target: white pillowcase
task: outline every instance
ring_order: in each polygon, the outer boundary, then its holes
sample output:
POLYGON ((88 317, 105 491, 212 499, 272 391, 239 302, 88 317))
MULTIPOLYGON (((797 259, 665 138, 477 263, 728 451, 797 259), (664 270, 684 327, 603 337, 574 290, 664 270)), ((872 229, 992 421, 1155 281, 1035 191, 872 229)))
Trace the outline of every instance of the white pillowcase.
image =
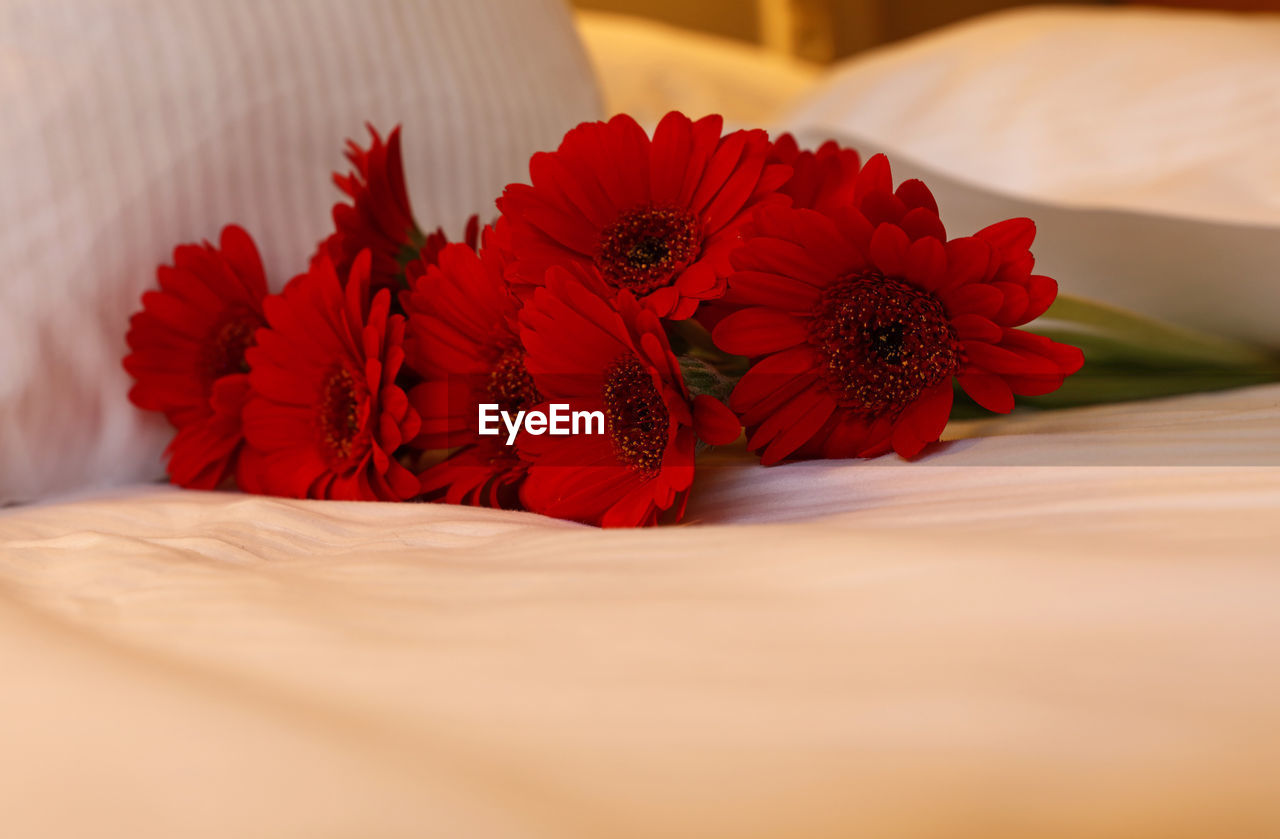
POLYGON ((1123 8, 1050 7, 1019 10, 988 16, 853 59, 836 71, 787 115, 787 125, 851 132, 892 148, 938 170, 1017 195, 1073 205, 1145 211, 1226 222, 1280 226, 1280 15, 1123 8))
POLYGON ((128 379, 120 367, 128 318, 176 243, 216 238, 222 224, 242 223, 258 240, 273 288, 303 269, 317 241, 328 231, 330 206, 340 197, 328 175, 348 167, 341 154, 345 137, 366 141, 365 120, 385 130, 402 122, 409 192, 420 223, 459 234, 469 213, 489 214, 504 184, 525 178, 530 153, 556 146, 564 130, 599 113, 598 94, 568 13, 558 0, 150 0, 0 0, 0 396, 0 504, 163 475, 161 452, 171 433, 163 419, 136 411, 127 400, 128 379))

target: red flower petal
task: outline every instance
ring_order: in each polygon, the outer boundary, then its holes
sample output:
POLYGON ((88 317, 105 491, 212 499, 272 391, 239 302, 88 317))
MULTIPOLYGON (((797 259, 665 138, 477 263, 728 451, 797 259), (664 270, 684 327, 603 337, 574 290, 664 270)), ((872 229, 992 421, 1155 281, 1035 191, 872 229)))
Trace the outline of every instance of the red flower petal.
POLYGON ((969 396, 982 407, 997 413, 1008 413, 1013 410, 1014 404, 1013 393, 1003 379, 990 373, 975 371, 968 371, 957 376, 957 381, 969 396))
POLYGON ((982 229, 975 235, 1003 251, 1014 253, 1027 250, 1034 240, 1036 230, 1034 222, 1027 218, 1015 218, 1001 221, 982 229))
POLYGON ((895 425, 892 437, 893 448, 901 457, 908 458, 916 456, 925 446, 938 440, 948 421, 953 403, 954 392, 950 382, 946 381, 932 388, 906 409, 895 425))
POLYGON ((921 208, 927 210, 936 217, 938 210, 938 205, 932 193, 924 183, 917 179, 908 179, 900 184, 894 193, 903 203, 907 207, 912 209, 921 208))
POLYGON ((726 352, 737 355, 758 356, 782 350, 805 342, 808 337, 808 329, 804 321, 786 312, 764 307, 755 307, 742 310, 728 316, 717 325, 713 333, 715 344, 726 352))
POLYGON ((722 402, 707 394, 698 394, 693 401, 693 424, 697 436, 708 444, 715 446, 732 444, 741 434, 742 426, 736 415, 722 402))
POLYGON ((906 252, 911 243, 902 228, 889 224, 881 224, 875 228, 870 245, 870 255, 880 271, 889 276, 904 276, 906 268, 906 252))
POLYGON ((765 465, 774 465, 793 453, 823 425, 836 408, 836 403, 829 395, 816 388, 809 388, 790 405, 786 412, 776 413, 759 426, 748 440, 748 447, 754 449, 764 446, 760 461, 765 465))
POLYGON ((944 247, 939 240, 931 238, 916 239, 907 249, 903 276, 913 284, 928 290, 933 290, 939 287, 946 277, 947 260, 944 247))

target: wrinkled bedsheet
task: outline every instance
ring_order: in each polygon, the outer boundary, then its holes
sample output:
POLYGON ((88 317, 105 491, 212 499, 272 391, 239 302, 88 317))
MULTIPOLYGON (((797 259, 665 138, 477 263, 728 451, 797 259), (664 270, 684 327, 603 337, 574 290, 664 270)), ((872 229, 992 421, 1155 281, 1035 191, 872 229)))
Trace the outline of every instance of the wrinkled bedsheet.
POLYGON ((1280 835, 1280 805, 1274 797, 1280 753, 1280 386, 954 424, 944 443, 917 462, 811 463, 762 468, 731 452, 713 457, 700 477, 686 526, 613 533, 525 514, 432 505, 309 502, 147 487, 0 511, 0 807, 7 837, 849 837, 1180 837, 1280 835))

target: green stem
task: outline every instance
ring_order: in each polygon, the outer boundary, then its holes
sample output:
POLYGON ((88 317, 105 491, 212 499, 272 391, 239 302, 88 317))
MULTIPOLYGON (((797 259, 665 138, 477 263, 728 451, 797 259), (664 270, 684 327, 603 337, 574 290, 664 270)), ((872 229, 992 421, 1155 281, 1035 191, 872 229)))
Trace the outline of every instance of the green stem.
POLYGON ((745 373, 749 366, 749 360, 744 357, 728 354, 716 347, 709 332, 695 320, 689 320, 667 323, 668 336, 674 353, 679 357, 695 358, 712 366, 722 375, 731 379, 735 382, 745 373))
POLYGON ((726 376, 712 364, 694 355, 687 354, 677 356, 685 384, 692 396, 709 395, 722 402, 727 403, 729 396, 737 382, 737 377, 726 376))

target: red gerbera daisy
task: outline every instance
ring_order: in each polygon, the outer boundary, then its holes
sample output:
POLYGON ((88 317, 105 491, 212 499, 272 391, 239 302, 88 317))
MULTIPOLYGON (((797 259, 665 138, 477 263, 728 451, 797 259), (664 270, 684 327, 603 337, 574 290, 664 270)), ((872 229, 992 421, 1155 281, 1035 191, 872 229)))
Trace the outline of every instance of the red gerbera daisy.
POLYGON ((951 411, 954 379, 982 406, 1001 413, 1013 410, 1015 394, 1049 393, 1084 363, 1080 350, 1013 328, 1040 316, 1056 298, 1057 284, 1050 278, 1032 274, 1034 226, 1029 219, 1006 220, 969 237, 947 241, 932 196, 922 182, 906 181, 894 192, 888 162, 877 154, 854 179, 855 205, 825 213, 789 208, 759 213, 744 246, 735 253, 728 300, 742 308, 718 323, 713 336, 723 350, 756 359, 730 399, 749 430, 748 444, 769 465, 789 456, 867 457, 893 450, 908 458, 939 438, 951 411))
POLYGON ((769 161, 785 164, 793 168, 793 176, 778 190, 792 199, 792 206, 827 211, 850 205, 854 202, 853 188, 861 160, 856 150, 839 146, 835 141, 827 141, 815 151, 800 150, 792 134, 783 134, 772 146, 769 161))
POLYGON ((521 335, 526 352, 526 365, 545 401, 536 409, 548 413, 552 404, 565 404, 569 412, 597 412, 604 419, 587 433, 562 436, 523 434, 518 441, 519 454, 531 462, 519 495, 527 510, 604 526, 634 526, 654 524, 665 511, 675 521, 682 516, 694 473, 695 425, 709 443, 724 443, 736 438, 741 425, 721 402, 702 394, 691 402, 679 367, 657 315, 642 308, 629 291, 606 300, 561 269, 552 269, 546 287, 538 290, 520 313, 521 335))
MULTIPOLYGON (((768 161, 788 165, 794 170, 791 177, 778 191, 792 200, 792 206, 827 211, 852 204, 854 200, 854 188, 861 161, 856 150, 841 147, 834 141, 825 142, 817 151, 800 150, 792 134, 783 134, 772 146, 768 161)), ((722 299, 700 306, 695 317, 708 331, 735 308, 722 299)))
MULTIPOLYGON (((431 266, 437 265, 442 250, 451 243, 441 227, 427 235, 416 256, 406 264, 404 276, 408 279, 420 276, 431 266)), ((480 223, 478 215, 473 214, 466 222, 462 244, 473 251, 478 250, 480 235, 480 223)))
POLYGON ((651 140, 632 118, 622 114, 606 122, 583 123, 567 134, 556 152, 535 154, 530 163, 531 185, 510 184, 499 201, 499 208, 510 223, 514 248, 519 255, 512 280, 525 286, 542 286, 549 266, 573 264, 592 268, 603 293, 630 292, 657 315, 681 319, 691 316, 700 302, 722 296, 731 267, 727 255, 737 243, 738 230, 755 207, 786 201, 776 191, 791 173, 786 165, 767 162, 770 146, 764 131, 738 131, 722 137, 722 118, 713 115, 696 121, 674 111, 662 119, 651 140))
POLYGON ((491 436, 478 434, 478 406, 483 403, 497 404, 502 411, 514 412, 534 407, 541 399, 526 368, 516 325, 518 302, 503 279, 505 261, 489 228, 480 254, 461 244, 448 245, 440 252, 438 264, 411 280, 410 290, 401 296, 409 323, 405 346, 407 366, 425 380, 410 392, 410 401, 422 417, 422 430, 415 444, 427 449, 462 448, 422 474, 422 491, 429 498, 441 498, 447 502, 516 508, 516 490, 527 466, 505 442, 505 435, 491 436))
POLYGON ((370 292, 370 254, 364 253, 355 260, 345 290, 328 259, 318 259, 308 273, 292 280, 281 295, 266 300, 267 329, 258 332, 258 344, 249 351, 251 394, 243 415, 248 446, 242 456, 251 479, 240 484, 246 489, 285 496, 355 500, 406 500, 418 494, 418 478, 396 460, 397 449, 420 432, 420 418, 395 380, 403 361, 404 317, 390 314, 390 291, 370 292))
MULTIPOLYGON (((398 289, 404 286, 407 266, 414 262, 431 265, 448 240, 442 228, 430 234, 424 233, 413 217, 405 184, 399 126, 393 129, 385 142, 370 124, 371 144, 366 150, 349 139, 345 156, 356 169, 345 175, 334 173, 334 182, 352 201, 334 205, 332 213, 336 231, 321 244, 320 251, 326 253, 340 276, 347 276, 357 256, 366 249, 372 250, 371 284, 374 290, 385 287, 398 289)), ((465 237, 466 243, 474 248, 479 229, 479 217, 473 216, 468 221, 465 237)))
POLYGON ((159 290, 143 294, 143 310, 132 317, 126 340, 132 352, 122 362, 135 381, 129 399, 142 408, 162 412, 180 430, 168 449, 170 479, 181 486, 211 489, 221 484, 232 470, 242 442, 240 411, 245 393, 246 351, 253 343, 256 330, 265 324, 262 301, 268 291, 261 260, 251 237, 240 227, 230 226, 223 229, 218 249, 209 244, 180 246, 174 250, 174 265, 158 268, 159 290))

